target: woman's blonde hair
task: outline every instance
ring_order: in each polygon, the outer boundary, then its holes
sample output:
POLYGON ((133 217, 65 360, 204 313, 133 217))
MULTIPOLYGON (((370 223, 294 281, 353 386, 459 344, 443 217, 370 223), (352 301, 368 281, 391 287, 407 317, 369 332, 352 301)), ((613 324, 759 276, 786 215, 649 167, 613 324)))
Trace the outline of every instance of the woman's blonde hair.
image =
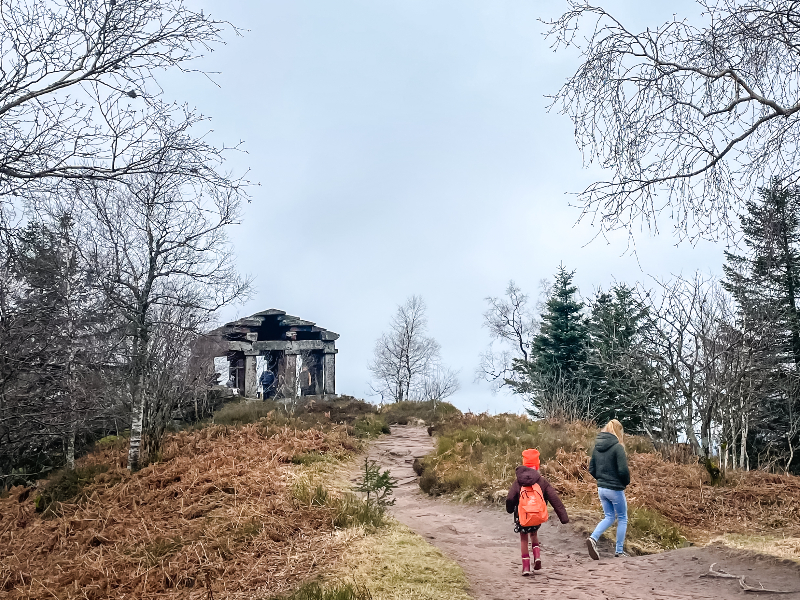
POLYGON ((623 439, 624 435, 624 430, 621 422, 616 419, 611 419, 600 431, 610 433, 616 436, 620 444, 624 447, 624 443, 623 439))

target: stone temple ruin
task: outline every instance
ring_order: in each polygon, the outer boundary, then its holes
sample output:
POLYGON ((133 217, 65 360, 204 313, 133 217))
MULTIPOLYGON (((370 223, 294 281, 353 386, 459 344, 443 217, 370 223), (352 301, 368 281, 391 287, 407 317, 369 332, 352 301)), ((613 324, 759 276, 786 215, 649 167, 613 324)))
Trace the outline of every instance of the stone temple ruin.
POLYGON ((227 324, 211 333, 218 338, 220 350, 225 352, 228 363, 228 386, 237 388, 240 394, 246 397, 255 398, 261 389, 259 380, 266 369, 274 375, 274 381, 264 392, 264 397, 290 398, 304 396, 323 396, 335 394, 335 341, 339 338, 338 334, 317 326, 314 322, 306 321, 277 309, 269 309, 227 324))

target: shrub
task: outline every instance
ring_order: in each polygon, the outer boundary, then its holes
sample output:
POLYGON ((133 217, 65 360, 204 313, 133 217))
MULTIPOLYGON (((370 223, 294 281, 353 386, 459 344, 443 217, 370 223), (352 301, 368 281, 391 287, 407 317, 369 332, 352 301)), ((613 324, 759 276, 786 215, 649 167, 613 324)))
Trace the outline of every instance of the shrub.
POLYGON ((443 419, 461 416, 462 413, 454 406, 447 402, 419 401, 403 401, 385 405, 381 411, 389 424, 407 425, 410 419, 420 419, 428 423, 433 423, 443 419))
POLYGON ((241 400, 229 403, 215 413, 213 419, 216 424, 229 426, 259 422, 268 418, 272 425, 283 426, 287 425, 299 429, 321 428, 325 429, 338 424, 344 424, 352 428, 356 423, 366 438, 388 432, 388 426, 383 418, 377 415, 377 407, 370 403, 347 396, 342 396, 334 400, 321 400, 315 397, 306 397, 300 398, 294 411, 290 414, 281 400, 241 400))
POLYGON ((270 400, 260 401, 253 401, 239 400, 241 401, 228 403, 221 409, 215 413, 213 419, 215 424, 233 426, 254 423, 274 412, 278 412, 280 407, 274 402, 270 400))
POLYGON ((370 414, 358 418, 353 422, 353 427, 355 435, 360 438, 372 438, 377 437, 383 434, 390 434, 391 431, 385 419, 378 415, 370 414))
POLYGON ((96 442, 96 446, 102 447, 103 446, 112 446, 116 444, 122 438, 118 436, 114 435, 109 435, 100 439, 96 442))
POLYGON ((420 484, 424 491, 435 494, 468 492, 495 501, 503 490, 507 490, 513 481, 515 467, 521 464, 521 451, 533 447, 540 450, 542 464, 554 458, 559 449, 578 450, 586 453, 594 441, 596 429, 592 424, 533 421, 525 416, 506 414, 496 416, 467 414, 453 416, 437 423, 435 430, 438 435, 435 452, 418 464, 422 477, 420 484))
POLYGON ((625 435, 624 438, 624 443, 627 453, 651 453, 656 451, 653 442, 648 438, 643 436, 625 435))
POLYGON ((354 491, 365 493, 367 503, 374 503, 378 506, 383 507, 389 506, 394 504, 396 500, 388 498, 393 494, 393 489, 397 488, 397 479, 393 478, 389 470, 385 470, 381 473, 380 468, 376 461, 370 461, 365 456, 362 474, 353 489, 354 491))
POLYGON ((419 485, 423 492, 432 495, 437 495, 438 490, 437 485, 438 481, 434 469, 424 470, 419 480, 419 485))
POLYGON ((79 500, 82 496, 83 489, 94 482, 96 477, 102 473, 106 473, 109 469, 109 465, 91 464, 77 467, 73 470, 63 469, 57 472, 45 485, 35 502, 36 512, 58 514, 60 510, 59 504, 79 500))
POLYGON ((639 539, 663 549, 675 549, 687 545, 687 539, 682 535, 678 526, 673 523, 656 511, 642 507, 638 507, 629 510, 628 520, 628 527, 632 538, 639 539))

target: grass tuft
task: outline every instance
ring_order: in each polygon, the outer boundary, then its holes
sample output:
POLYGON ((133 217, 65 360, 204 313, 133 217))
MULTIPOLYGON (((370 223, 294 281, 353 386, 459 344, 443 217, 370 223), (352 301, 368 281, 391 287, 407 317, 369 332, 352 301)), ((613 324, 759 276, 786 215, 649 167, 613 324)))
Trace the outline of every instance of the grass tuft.
POLYGON ((328 586, 324 586, 317 582, 310 582, 305 584, 290 594, 281 596, 273 596, 272 600, 371 600, 372 597, 367 587, 347 582, 328 586))
POLYGON ((360 526, 370 530, 377 529, 386 526, 387 518, 385 508, 370 502, 366 502, 360 498, 352 494, 345 494, 341 497, 336 499, 332 504, 334 511, 333 525, 338 528, 343 528, 356 527, 360 526))
POLYGON ((372 530, 383 527, 386 523, 386 508, 374 502, 366 502, 354 494, 350 493, 335 495, 327 490, 325 486, 313 481, 306 476, 299 476, 292 485, 292 496, 301 506, 311 508, 315 507, 328 510, 330 514, 331 523, 333 527, 341 529, 360 526, 372 530))
POLYGON ((633 507, 628 514, 628 534, 631 540, 641 546, 667 550, 680 548, 688 545, 688 541, 677 525, 656 511, 645 507, 633 507))
POLYGON ((291 458, 292 464, 307 466, 316 463, 321 462, 325 462, 329 459, 325 455, 317 452, 312 452, 308 453, 303 453, 296 455, 291 458))
POLYGON ((389 424, 407 425, 411 419, 420 419, 426 423, 432 424, 448 418, 461 416, 462 412, 450 403, 444 402, 422 401, 403 401, 385 405, 380 412, 386 419, 389 424))
POLYGON ((132 558, 141 562, 143 566, 149 569, 161 564, 163 560, 175 554, 185 543, 180 536, 172 538, 164 537, 159 537, 149 543, 143 545, 133 550, 130 554, 132 558))
POLYGON ((382 415, 366 415, 355 420, 353 426, 355 435, 360 438, 374 438, 384 434, 390 434, 391 430, 385 419, 382 415))
POLYGON ((405 526, 390 519, 386 526, 374 535, 364 537, 348 547, 343 554, 340 566, 343 580, 355 579, 369 589, 374 600, 472 600, 467 592, 468 584, 460 566, 405 526))

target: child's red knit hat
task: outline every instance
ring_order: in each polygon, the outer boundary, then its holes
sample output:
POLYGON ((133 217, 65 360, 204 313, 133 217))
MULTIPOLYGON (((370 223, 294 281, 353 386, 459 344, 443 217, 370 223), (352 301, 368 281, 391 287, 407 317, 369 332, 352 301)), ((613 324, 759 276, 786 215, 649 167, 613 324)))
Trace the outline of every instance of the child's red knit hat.
POLYGON ((533 468, 538 470, 540 466, 540 454, 538 450, 534 449, 528 449, 522 452, 523 462, 523 466, 533 468))

